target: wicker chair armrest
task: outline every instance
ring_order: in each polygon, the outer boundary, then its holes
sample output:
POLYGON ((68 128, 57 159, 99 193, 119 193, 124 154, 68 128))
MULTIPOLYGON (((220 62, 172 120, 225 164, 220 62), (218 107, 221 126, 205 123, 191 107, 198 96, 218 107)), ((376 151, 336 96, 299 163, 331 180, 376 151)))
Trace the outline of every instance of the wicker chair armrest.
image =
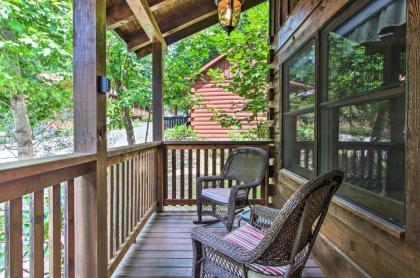
POLYGON ((202 183, 205 182, 216 181, 223 180, 224 178, 224 177, 220 175, 218 176, 201 176, 197 178, 196 187, 197 195, 200 196, 201 196, 202 188, 202 183))
POLYGON ((251 189, 259 186, 261 184, 259 183, 252 183, 248 184, 244 184, 236 185, 232 187, 232 192, 234 188, 237 188, 237 191, 248 189, 251 189))
POLYGON ((222 180, 224 179, 224 177, 220 175, 216 176, 201 176, 197 178, 197 184, 201 184, 203 182, 213 181, 222 180))
POLYGON ((251 262, 252 258, 250 254, 244 249, 226 240, 220 236, 216 234, 211 232, 204 227, 198 227, 193 230, 191 235, 192 239, 199 242, 208 247, 240 263, 247 263, 251 262))
POLYGON ((254 226, 268 225, 267 224, 267 222, 271 222, 274 221, 275 217, 280 213, 280 210, 259 205, 256 205, 252 207, 251 212, 250 224, 254 226))

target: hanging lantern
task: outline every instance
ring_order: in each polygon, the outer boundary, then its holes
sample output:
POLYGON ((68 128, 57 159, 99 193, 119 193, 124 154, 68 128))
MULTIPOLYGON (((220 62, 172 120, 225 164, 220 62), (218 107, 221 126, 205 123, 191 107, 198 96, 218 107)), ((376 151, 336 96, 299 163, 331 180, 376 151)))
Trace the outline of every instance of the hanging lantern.
POLYGON ((230 34, 230 32, 238 26, 240 19, 241 9, 243 2, 243 0, 215 0, 216 4, 218 8, 218 13, 219 21, 222 26, 227 33, 230 34))

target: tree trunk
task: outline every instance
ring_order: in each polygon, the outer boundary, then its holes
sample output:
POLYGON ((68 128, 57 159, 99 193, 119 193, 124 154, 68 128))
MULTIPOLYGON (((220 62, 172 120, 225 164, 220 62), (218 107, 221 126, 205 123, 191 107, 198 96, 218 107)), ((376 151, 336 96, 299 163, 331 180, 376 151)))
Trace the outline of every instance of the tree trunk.
POLYGON ((371 137, 371 141, 374 142, 379 142, 381 139, 383 135, 383 133, 382 135, 385 125, 385 121, 386 109, 387 108, 382 105, 379 109, 375 116, 375 120, 372 128, 371 137))
POLYGON ((134 131, 129 108, 125 107, 122 110, 123 115, 123 119, 126 132, 127 140, 129 146, 131 146, 135 144, 135 138, 134 131))
POLYGON ((18 155, 19 159, 31 158, 33 155, 32 129, 31 128, 28 115, 27 108, 25 101, 26 98, 24 94, 18 94, 10 96, 10 105, 13 117, 15 129, 15 136, 17 141, 18 147, 18 155))

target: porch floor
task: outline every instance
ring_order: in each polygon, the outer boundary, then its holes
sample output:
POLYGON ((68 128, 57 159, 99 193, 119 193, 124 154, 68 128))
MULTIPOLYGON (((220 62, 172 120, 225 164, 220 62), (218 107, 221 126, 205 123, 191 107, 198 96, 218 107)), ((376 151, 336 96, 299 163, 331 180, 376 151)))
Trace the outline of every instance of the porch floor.
MULTIPOLYGON (((195 225, 191 222, 196 218, 196 214, 192 211, 164 211, 166 212, 154 214, 138 237, 135 244, 133 244, 127 254, 112 277, 191 277, 192 254, 192 247, 190 234, 195 225)), ((303 277, 325 277, 313 259, 309 259, 307 264, 303 273, 303 277)), ((225 229, 221 222, 208 226, 217 233, 224 233, 225 229)))

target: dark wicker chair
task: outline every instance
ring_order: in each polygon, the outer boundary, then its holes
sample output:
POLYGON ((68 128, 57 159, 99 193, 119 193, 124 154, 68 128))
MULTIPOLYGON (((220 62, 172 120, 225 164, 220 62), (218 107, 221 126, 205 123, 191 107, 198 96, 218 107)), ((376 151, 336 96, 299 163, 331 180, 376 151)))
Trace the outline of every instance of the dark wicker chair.
POLYGON ((242 147, 233 150, 227 159, 226 163, 223 168, 222 173, 218 176, 202 176, 197 179, 197 205, 198 221, 193 222, 196 224, 202 224, 202 215, 209 215, 224 223, 229 232, 232 228, 236 213, 248 205, 248 197, 250 189, 258 187, 263 181, 266 171, 268 163, 268 157, 267 152, 259 148, 249 147, 242 147), (211 188, 203 189, 203 182, 212 182, 215 181, 218 183, 218 188, 211 188), (238 183, 230 188, 225 188, 225 182, 230 180, 235 181, 238 183))
POLYGON ((343 173, 337 169, 310 181, 295 192, 281 210, 259 206, 254 206, 251 211, 251 218, 250 223, 243 226, 224 236, 216 235, 204 227, 195 228, 192 234, 194 256, 193 277, 240 277, 263 276, 300 277, 319 231, 327 212, 330 201, 343 180, 343 173))

